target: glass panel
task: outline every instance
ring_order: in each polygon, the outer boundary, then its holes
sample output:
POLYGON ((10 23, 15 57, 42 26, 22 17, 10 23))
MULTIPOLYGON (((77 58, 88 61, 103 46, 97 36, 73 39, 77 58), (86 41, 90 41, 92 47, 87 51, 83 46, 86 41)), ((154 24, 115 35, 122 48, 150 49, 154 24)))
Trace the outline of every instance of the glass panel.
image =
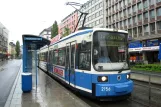
POLYGON ((97 31, 99 32, 95 32, 93 36, 93 63, 95 70, 99 71, 100 70, 108 70, 112 71, 113 70, 128 69, 127 60, 128 62, 127 54, 128 54, 127 50, 128 46, 127 45, 127 34, 113 32, 97 31))

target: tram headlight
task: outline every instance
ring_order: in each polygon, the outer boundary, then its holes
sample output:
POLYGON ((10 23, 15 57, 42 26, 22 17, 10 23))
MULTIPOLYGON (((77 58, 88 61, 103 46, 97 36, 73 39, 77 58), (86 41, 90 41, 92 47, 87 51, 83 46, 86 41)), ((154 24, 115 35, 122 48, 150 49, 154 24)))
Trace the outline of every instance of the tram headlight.
POLYGON ((98 82, 107 82, 108 81, 108 77, 106 76, 98 76, 98 82))
POLYGON ((130 74, 127 74, 127 79, 130 79, 130 74))

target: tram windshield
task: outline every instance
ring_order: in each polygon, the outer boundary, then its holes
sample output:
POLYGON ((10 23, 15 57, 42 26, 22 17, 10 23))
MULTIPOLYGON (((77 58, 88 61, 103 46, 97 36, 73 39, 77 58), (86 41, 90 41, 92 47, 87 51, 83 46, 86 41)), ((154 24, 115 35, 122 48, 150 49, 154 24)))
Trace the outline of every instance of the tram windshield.
POLYGON ((129 68, 127 61, 128 61, 128 54, 127 35, 126 33, 112 32, 102 31, 98 31, 94 33, 93 38, 93 65, 95 69, 95 70, 100 71, 109 71, 124 70, 129 68))

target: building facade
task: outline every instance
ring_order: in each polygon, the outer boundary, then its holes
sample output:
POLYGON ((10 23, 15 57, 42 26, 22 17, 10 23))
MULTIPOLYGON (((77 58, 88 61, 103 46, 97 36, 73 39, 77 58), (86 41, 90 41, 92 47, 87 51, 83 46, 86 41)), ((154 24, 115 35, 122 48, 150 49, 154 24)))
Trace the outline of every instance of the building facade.
POLYGON ((2 60, 7 59, 8 45, 8 32, 9 32, 5 26, 1 23, 0 24, 0 61, 4 61, 2 60))
POLYGON ((129 38, 131 38, 136 41, 130 43, 129 48, 130 56, 130 60, 139 61, 143 61, 147 63, 152 63, 159 62, 158 57, 159 44, 161 43, 161 0, 106 0, 106 27, 111 28, 115 27, 121 29, 127 30, 129 33, 129 38))
POLYGON ((45 29, 38 35, 45 38, 51 40, 51 32, 52 26, 50 27, 45 29))
POLYGON ((16 49, 15 51, 16 45, 12 42, 10 42, 8 48, 8 58, 10 59, 14 59, 16 55, 16 49))
MULTIPOLYGON (((80 11, 84 12, 89 13, 86 18, 86 20, 84 26, 87 27, 106 27, 106 24, 103 22, 107 21, 105 19, 106 16, 105 11, 105 5, 104 1, 106 0, 89 0, 89 1, 85 3, 81 6, 80 11)), ((78 28, 81 28, 82 26, 83 21, 84 17, 83 15, 78 26, 78 28)), ((81 14, 79 11, 78 16, 78 20, 81 14)))
MULTIPOLYGON (((70 33, 74 32, 74 30, 78 21, 78 11, 77 10, 73 12, 63 19, 59 25, 59 32, 58 30, 59 34, 63 35, 65 32, 65 28, 68 28, 70 31, 70 33)), ((78 30, 76 27, 76 32, 78 30)))

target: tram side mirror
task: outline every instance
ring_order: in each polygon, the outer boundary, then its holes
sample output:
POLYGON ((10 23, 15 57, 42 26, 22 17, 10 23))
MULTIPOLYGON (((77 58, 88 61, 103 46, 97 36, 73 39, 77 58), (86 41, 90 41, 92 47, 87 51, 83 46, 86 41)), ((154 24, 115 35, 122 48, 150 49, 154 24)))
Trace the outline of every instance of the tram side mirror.
POLYGON ((85 47, 87 43, 86 40, 82 40, 81 45, 82 49, 83 48, 85 47))

